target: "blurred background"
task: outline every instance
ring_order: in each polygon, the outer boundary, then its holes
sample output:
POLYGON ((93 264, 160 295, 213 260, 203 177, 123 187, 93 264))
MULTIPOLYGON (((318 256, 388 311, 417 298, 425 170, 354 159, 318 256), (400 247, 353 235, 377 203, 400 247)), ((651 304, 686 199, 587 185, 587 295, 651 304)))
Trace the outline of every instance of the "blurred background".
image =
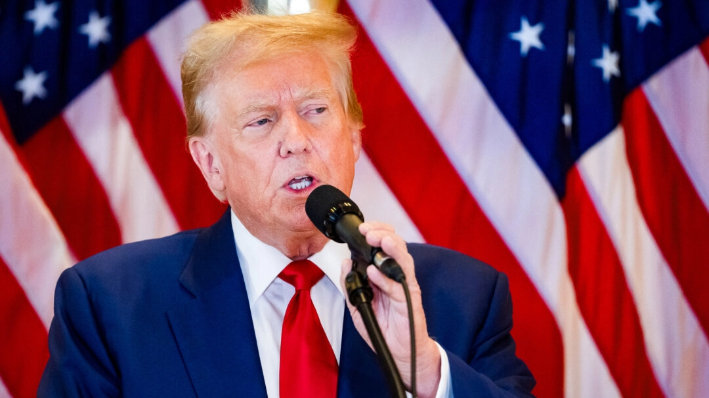
MULTIPOLYGON (((266 13, 297 13, 320 7, 349 15, 361 33, 353 56, 354 82, 365 114, 364 145, 352 196, 369 220, 391 222, 406 239, 449 247, 483 260, 508 275, 512 291, 517 352, 537 377, 539 397, 709 397, 709 221, 709 3, 705 0, 361 0, 339 1, 255 0, 249 5, 266 13)), ((79 260, 116 245, 210 225, 227 209, 213 198, 185 148, 179 63, 185 37, 196 27, 248 4, 230 0, 25 0, 0 3, 0 397, 33 397, 48 356, 45 338, 53 315, 53 292, 59 273, 79 260)))

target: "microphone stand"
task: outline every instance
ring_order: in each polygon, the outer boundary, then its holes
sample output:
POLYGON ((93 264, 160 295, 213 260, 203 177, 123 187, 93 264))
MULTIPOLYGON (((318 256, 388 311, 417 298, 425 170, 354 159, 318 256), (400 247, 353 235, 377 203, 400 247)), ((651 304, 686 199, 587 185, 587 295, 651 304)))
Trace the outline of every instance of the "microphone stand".
POLYGON ((373 311, 371 302, 373 297, 373 293, 366 276, 366 269, 369 264, 366 260, 355 254, 356 250, 352 250, 352 260, 353 264, 352 269, 347 275, 345 279, 346 288, 350 302, 355 306, 361 315, 369 336, 378 358, 380 365, 383 369, 391 391, 392 397, 399 398, 406 398, 405 388, 402 380, 387 344, 383 336, 380 328, 373 311))

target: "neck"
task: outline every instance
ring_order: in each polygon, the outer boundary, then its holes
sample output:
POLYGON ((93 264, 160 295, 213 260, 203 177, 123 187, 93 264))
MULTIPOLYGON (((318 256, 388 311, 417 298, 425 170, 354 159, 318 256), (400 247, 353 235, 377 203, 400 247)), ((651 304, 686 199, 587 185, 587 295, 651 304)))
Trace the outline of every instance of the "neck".
MULTIPOLYGON (((293 261, 302 260, 306 259, 319 252, 323 249, 328 240, 326 237, 316 230, 316 234, 307 237, 297 236, 277 242, 270 242, 263 240, 266 243, 274 247, 293 261)), ((262 239, 261 237, 257 236, 257 238, 262 239)))
POLYGON ((255 237, 266 244, 274 247, 290 259, 294 261, 306 259, 319 252, 323 249, 328 240, 321 232, 314 228, 304 231, 287 231, 274 233, 273 229, 253 228, 250 225, 243 223, 247 230, 255 237))

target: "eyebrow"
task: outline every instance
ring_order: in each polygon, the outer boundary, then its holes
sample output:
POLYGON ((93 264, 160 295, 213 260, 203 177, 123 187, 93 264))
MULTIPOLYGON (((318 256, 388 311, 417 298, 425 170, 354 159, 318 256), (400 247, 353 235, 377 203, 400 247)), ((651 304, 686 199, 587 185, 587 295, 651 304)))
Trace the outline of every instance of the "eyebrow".
POLYGON ((300 100, 304 100, 316 98, 325 98, 329 99, 333 98, 333 89, 317 88, 296 88, 292 94, 293 98, 297 101, 300 100))
MULTIPOLYGON (((321 88, 297 88, 291 92, 295 102, 318 98, 324 98, 328 99, 337 98, 337 96, 333 94, 333 90, 321 88)), ((236 119, 240 119, 251 113, 257 113, 277 107, 276 101, 268 100, 261 101, 257 101, 253 102, 248 105, 236 115, 236 119)))
POLYGON ((236 115, 237 120, 242 118, 246 116, 251 113, 261 112, 262 111, 271 109, 276 106, 274 102, 270 101, 261 101, 253 103, 248 105, 236 115))

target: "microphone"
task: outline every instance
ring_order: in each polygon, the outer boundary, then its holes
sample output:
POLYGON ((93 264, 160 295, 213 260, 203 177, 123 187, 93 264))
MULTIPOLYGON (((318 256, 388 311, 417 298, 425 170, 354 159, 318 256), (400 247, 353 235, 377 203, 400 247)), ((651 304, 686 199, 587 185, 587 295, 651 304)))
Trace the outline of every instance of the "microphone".
POLYGON ((340 190, 330 185, 320 185, 307 198, 305 206, 306 213, 313 224, 327 237, 339 243, 346 243, 352 253, 353 257, 375 266, 388 277, 401 283, 405 280, 405 276, 399 264, 379 247, 373 247, 366 242, 366 238, 359 231, 358 227, 364 221, 364 217, 356 204, 340 190))
POLYGON ((353 268, 344 279, 350 302, 357 307, 384 372, 393 397, 405 398, 405 389, 398 370, 374 314, 371 303, 373 296, 372 290, 366 279, 366 268, 370 263, 379 268, 382 273, 401 284, 405 294, 409 319, 409 327, 411 347, 411 384, 414 398, 416 397, 416 353, 413 312, 410 294, 404 273, 400 266, 379 247, 373 247, 366 242, 366 238, 359 231, 358 227, 364 221, 364 217, 356 204, 346 195, 338 189, 329 185, 318 186, 308 197, 305 206, 306 213, 315 226, 327 237, 337 242, 347 244, 352 254, 353 268))

